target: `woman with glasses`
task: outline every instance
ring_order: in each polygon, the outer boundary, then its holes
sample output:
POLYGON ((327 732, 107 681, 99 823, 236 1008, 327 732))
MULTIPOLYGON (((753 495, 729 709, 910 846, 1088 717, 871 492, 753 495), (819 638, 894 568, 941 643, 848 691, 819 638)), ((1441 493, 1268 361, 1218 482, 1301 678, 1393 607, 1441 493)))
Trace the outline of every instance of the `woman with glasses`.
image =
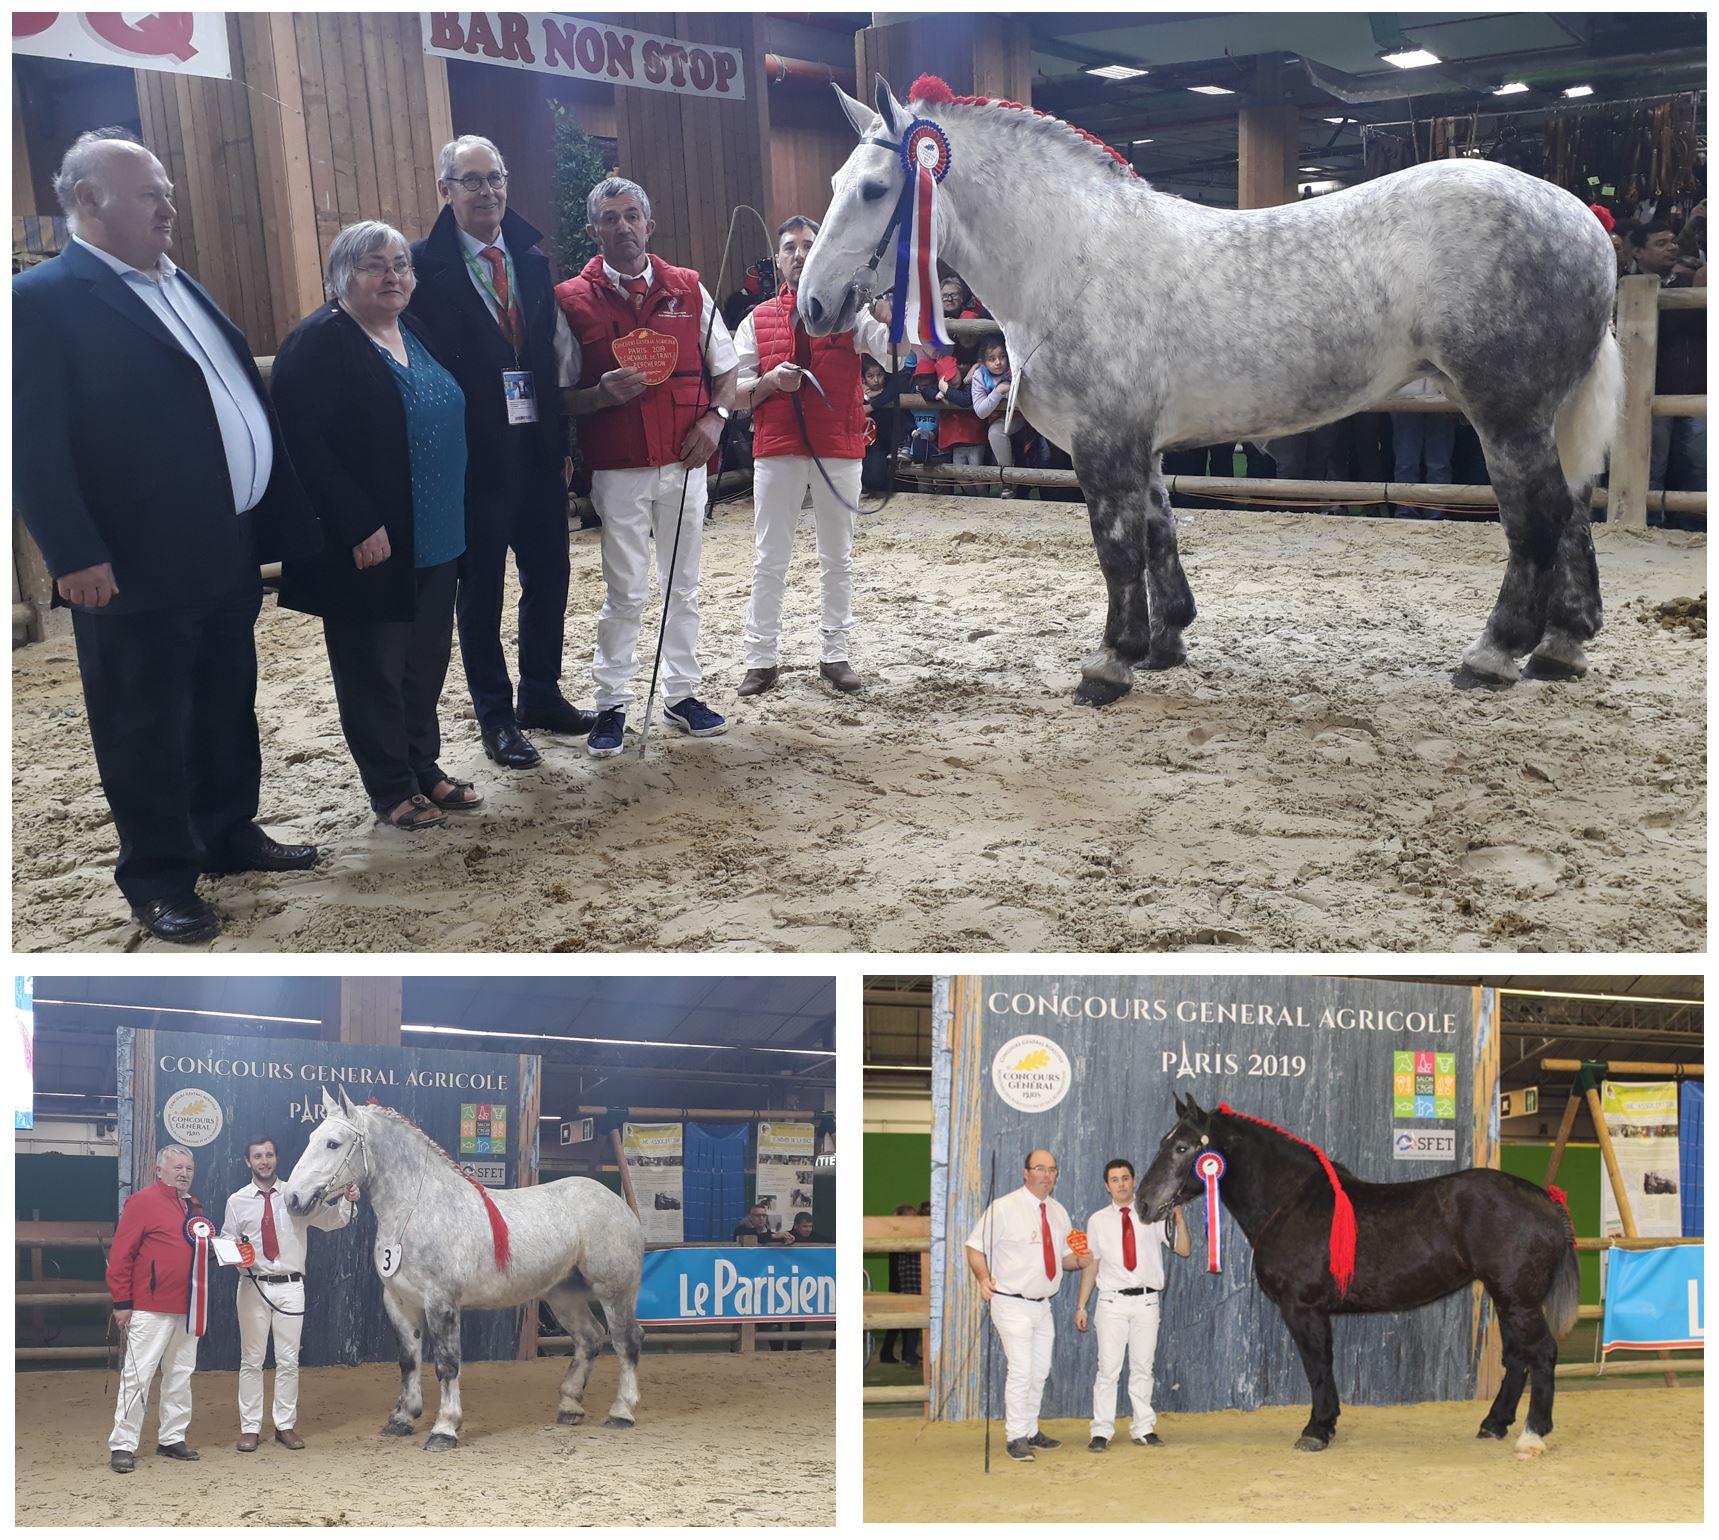
POLYGON ((441 769, 438 704, 449 664, 458 561, 465 547, 466 401, 417 321, 404 315, 416 282, 405 237, 380 221, 362 221, 342 229, 330 248, 326 283, 330 302, 304 319, 282 343, 270 385, 291 457, 331 540, 320 557, 284 564, 280 604, 321 616, 343 732, 377 818, 401 830, 418 831, 482 804, 474 787, 441 769))

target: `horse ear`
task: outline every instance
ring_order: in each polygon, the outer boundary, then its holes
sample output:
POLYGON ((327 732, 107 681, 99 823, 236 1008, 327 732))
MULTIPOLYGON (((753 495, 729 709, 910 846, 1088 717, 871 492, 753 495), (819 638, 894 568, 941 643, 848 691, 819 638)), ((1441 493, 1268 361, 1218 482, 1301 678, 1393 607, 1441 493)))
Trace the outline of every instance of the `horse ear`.
POLYGON ((874 115, 871 109, 849 95, 840 86, 832 83, 832 88, 835 92, 846 116, 856 135, 864 137, 870 128, 874 115))
POLYGON ((1206 1121, 1208 1115, 1197 1104, 1190 1092, 1186 1104, 1186 1114, 1202 1122, 1206 1121))
POLYGON ((894 98, 891 88, 880 72, 874 76, 874 90, 877 112, 883 119, 890 133, 899 134, 906 126, 907 116, 900 103, 894 98))
POLYGON ((327 1086, 323 1086, 323 1096, 324 1110, 326 1115, 338 1115, 341 1110, 341 1106, 330 1091, 327 1086))
POLYGON ((343 1085, 340 1089, 340 1100, 342 1111, 349 1117, 355 1114, 357 1109, 355 1105, 351 1100, 343 1085))
POLYGON ((1187 1105, 1182 1097, 1177 1093, 1173 1092, 1173 1101, 1179 1118, 1186 1115, 1187 1105))

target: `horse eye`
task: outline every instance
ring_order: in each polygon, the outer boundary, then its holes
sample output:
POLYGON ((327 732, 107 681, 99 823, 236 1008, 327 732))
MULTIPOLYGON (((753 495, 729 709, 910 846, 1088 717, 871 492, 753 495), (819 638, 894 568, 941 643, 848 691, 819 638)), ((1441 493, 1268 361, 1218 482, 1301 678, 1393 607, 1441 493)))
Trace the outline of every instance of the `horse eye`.
POLYGON ((1186 1153, 1188 1147, 1184 1144, 1178 1144, 1176 1147, 1176 1154, 1186 1153))
POLYGON ((862 197, 865 201, 872 202, 878 201, 887 196, 889 190, 888 183, 882 178, 873 177, 864 179, 861 183, 860 189, 862 197))
POLYGON ((326 1147, 330 1149, 339 1149, 339 1142, 334 1139, 328 1139, 326 1142, 326 1147))

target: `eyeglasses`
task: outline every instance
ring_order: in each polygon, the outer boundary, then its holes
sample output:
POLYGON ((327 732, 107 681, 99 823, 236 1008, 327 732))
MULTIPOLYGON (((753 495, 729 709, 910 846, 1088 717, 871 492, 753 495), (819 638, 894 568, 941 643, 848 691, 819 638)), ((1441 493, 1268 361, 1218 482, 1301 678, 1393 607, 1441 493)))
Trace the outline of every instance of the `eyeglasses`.
POLYGON ((374 260, 363 261, 355 264, 355 271, 368 277, 376 277, 391 273, 398 277, 405 277, 413 274, 414 269, 410 259, 403 257, 390 262, 374 260))
POLYGON ((1033 1172, 1040 1173, 1058 1174, 1059 1168, 1055 1165, 1041 1165, 1029 1166, 1027 1169, 1033 1172))
POLYGON ((507 174, 499 171, 490 173, 486 176, 478 173, 471 173, 447 180, 456 182, 467 191, 473 193, 479 192, 487 185, 490 189, 499 191, 506 187, 508 180, 507 174))

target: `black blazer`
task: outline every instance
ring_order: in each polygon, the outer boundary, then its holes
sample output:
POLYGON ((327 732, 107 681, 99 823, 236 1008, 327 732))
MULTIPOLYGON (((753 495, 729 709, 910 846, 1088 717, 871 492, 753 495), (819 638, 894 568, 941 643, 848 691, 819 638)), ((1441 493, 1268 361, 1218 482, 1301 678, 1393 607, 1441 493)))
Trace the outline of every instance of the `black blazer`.
POLYGON ((274 468, 264 496, 247 517, 237 515, 218 423, 202 370, 119 275, 75 241, 56 257, 13 278, 14 503, 55 576, 111 562, 120 592, 100 614, 178 607, 259 587, 260 564, 317 550, 321 537, 245 339, 187 272, 179 276, 233 344, 269 416, 274 468))
MULTIPOLYGON (((301 320, 281 345, 273 366, 271 388, 289 448, 325 530, 329 549, 315 557, 284 563, 279 603, 284 607, 350 621, 410 621, 415 614, 414 512, 405 408, 386 360, 353 317, 331 301, 301 320), (351 551, 381 527, 386 529, 392 553, 385 562, 360 571, 351 551)), ((408 313, 400 323, 437 356, 426 330, 408 313)))
POLYGON ((526 434, 531 468, 543 476, 553 475, 558 490, 567 441, 553 345, 557 307, 548 259, 536 248, 542 234, 510 209, 503 216, 502 235, 513 261, 524 332, 523 357, 518 361, 472 281, 451 207, 445 205, 427 237, 411 245, 417 284, 407 313, 423 322, 436 342, 440 357, 466 394, 469 486, 477 493, 496 483, 503 471, 503 435, 526 434), (539 421, 534 425, 508 425, 501 383, 502 370, 528 367, 535 376, 539 421))

